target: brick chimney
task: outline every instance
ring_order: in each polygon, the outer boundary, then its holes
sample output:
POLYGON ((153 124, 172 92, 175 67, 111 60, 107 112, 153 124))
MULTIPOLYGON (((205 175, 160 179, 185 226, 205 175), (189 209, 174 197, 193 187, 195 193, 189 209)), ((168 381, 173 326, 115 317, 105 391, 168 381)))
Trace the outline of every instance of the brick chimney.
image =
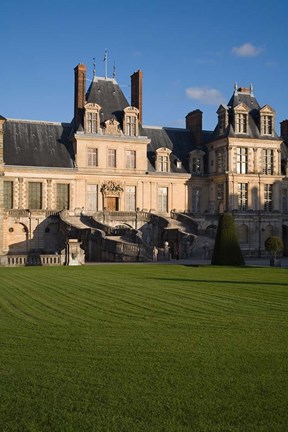
POLYGON ((202 142, 202 111, 198 109, 195 110, 187 114, 186 119, 186 129, 191 131, 196 142, 199 146, 202 142))
POLYGON ((80 123, 83 125, 84 110, 86 90, 86 65, 79 63, 74 69, 74 126, 76 131, 80 123))
POLYGON ((141 70, 137 70, 139 71, 133 73, 131 76, 131 106, 138 108, 139 112, 139 123, 142 124, 142 87, 143 73, 141 70))
POLYGON ((287 144, 288 142, 288 120, 286 119, 287 120, 283 120, 280 124, 280 133, 282 138, 284 139, 287 144))

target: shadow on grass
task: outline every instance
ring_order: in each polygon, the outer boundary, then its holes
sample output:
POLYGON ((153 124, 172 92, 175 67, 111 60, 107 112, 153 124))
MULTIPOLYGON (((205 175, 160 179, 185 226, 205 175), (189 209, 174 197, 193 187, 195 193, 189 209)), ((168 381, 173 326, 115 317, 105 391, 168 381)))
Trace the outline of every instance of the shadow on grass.
POLYGON ((288 283, 281 283, 270 281, 272 282, 256 281, 251 281, 229 280, 220 280, 208 279, 210 280, 202 279, 196 279, 174 278, 158 278, 146 277, 146 279, 155 280, 179 282, 192 282, 203 283, 208 284, 206 283, 221 284, 229 284, 250 285, 256 285, 265 286, 263 285, 272 286, 288 286, 288 283))

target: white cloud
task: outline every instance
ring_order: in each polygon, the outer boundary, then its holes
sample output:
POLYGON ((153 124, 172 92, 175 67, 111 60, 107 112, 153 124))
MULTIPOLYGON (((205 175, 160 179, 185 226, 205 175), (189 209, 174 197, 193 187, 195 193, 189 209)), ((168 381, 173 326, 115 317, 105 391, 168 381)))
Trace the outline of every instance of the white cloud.
POLYGON ((225 102, 225 98, 224 97, 219 90, 211 88, 203 87, 191 87, 186 89, 186 94, 188 98, 196 100, 206 105, 218 105, 225 102))
POLYGON ((264 49, 264 48, 255 46, 250 43, 246 43, 241 46, 232 48, 232 53, 237 56, 240 57, 255 57, 262 53, 264 49))

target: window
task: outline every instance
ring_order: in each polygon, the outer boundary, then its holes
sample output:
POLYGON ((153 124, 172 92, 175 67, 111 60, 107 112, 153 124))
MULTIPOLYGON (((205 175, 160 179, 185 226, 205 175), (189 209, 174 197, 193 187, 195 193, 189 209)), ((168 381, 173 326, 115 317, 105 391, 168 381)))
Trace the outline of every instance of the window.
POLYGON ((88 184, 86 188, 86 206, 87 210, 92 211, 97 211, 98 207, 97 203, 98 201, 98 188, 96 184, 88 184))
POLYGON ((260 109, 260 134, 266 136, 264 135, 272 136, 274 135, 275 123, 275 111, 268 105, 266 105, 260 109))
POLYGON ((217 151, 216 155, 217 169, 217 173, 223 173, 223 172, 225 169, 225 158, 224 151, 222 150, 218 150, 220 151, 217 151))
POLYGON ((116 150, 114 149, 108 149, 108 167, 116 167, 116 150))
POLYGON ((126 120, 126 134, 130 136, 136 136, 137 119, 136 116, 127 115, 126 120))
POLYGON ((201 194, 200 189, 196 188, 193 188, 192 191, 192 212, 197 213, 199 213, 201 211, 200 208, 200 196, 201 194))
POLYGON ((12 209, 13 207, 13 182, 11 181, 4 181, 4 209, 12 209))
POLYGON ((28 208, 31 209, 42 209, 42 183, 38 182, 29 182, 28 185, 28 208))
POLYGON ((272 206, 272 185, 270 184, 265 184, 264 187, 264 210, 267 211, 272 211, 273 207, 272 206))
POLYGON ((125 189, 125 211, 135 211, 136 207, 136 187, 134 186, 126 186, 125 189))
POLYGON ((158 210, 161 212, 167 212, 168 210, 168 188, 166 187, 160 187, 158 190, 158 210))
POLYGON ((167 156, 158 156, 159 158, 158 167, 160 172, 168 172, 169 168, 169 157, 167 156))
POLYGON ((59 209, 69 209, 70 195, 69 184, 57 184, 57 191, 56 208, 59 209))
POLYGON ((263 152, 263 174, 273 174, 273 150, 271 149, 264 149, 263 152))
POLYGON ((135 169, 136 167, 136 152, 132 150, 126 150, 126 168, 131 169, 135 169))
POLYGON ((201 175, 203 172, 203 158, 205 154, 202 150, 193 150, 193 151, 189 153, 189 166, 190 172, 194 175, 201 175))
POLYGON ((217 199, 218 203, 223 202, 224 200, 224 184, 218 184, 217 187, 217 199))
POLYGON ((124 109, 124 120, 123 125, 124 133, 129 136, 138 136, 138 122, 139 110, 135 107, 129 106, 124 109))
POLYGON ((94 148, 88 148, 88 166, 97 166, 98 164, 98 149, 94 148))
POLYGON ((239 147, 237 149, 237 173, 245 174, 247 173, 248 165, 248 150, 247 148, 239 147))
POLYGON ((156 160, 155 167, 158 172, 169 172, 170 170, 170 160, 171 150, 165 147, 161 147, 156 150, 156 160))
POLYGON ((199 157, 193 157, 192 160, 192 173, 197 175, 201 174, 201 158, 199 157))
POLYGON ((248 184, 246 183, 238 183, 238 210, 242 211, 246 211, 247 210, 248 192, 248 184))
POLYGON ((263 115, 262 120, 262 135, 272 135, 273 129, 273 116, 269 115, 263 115))
POLYGON ((87 112, 86 117, 87 115, 87 125, 86 132, 89 133, 97 133, 98 129, 98 112, 87 112))
POLYGON ((247 134, 248 118, 248 114, 244 113, 236 113, 235 118, 235 131, 236 133, 247 134))

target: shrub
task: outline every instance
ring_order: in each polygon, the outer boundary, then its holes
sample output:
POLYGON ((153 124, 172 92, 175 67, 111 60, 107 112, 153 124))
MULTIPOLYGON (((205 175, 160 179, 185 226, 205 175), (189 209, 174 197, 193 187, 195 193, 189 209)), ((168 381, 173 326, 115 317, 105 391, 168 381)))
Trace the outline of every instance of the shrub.
POLYGON ((278 252, 282 252, 284 248, 283 242, 281 238, 277 236, 271 236, 266 239, 264 244, 265 246, 265 250, 269 252, 272 255, 274 255, 274 259, 276 259, 277 255, 278 252))
POLYGON ((245 263, 240 247, 237 235, 234 221, 233 216, 229 213, 223 213, 220 217, 219 221, 211 263, 213 265, 226 265, 237 266, 244 265, 245 263))

